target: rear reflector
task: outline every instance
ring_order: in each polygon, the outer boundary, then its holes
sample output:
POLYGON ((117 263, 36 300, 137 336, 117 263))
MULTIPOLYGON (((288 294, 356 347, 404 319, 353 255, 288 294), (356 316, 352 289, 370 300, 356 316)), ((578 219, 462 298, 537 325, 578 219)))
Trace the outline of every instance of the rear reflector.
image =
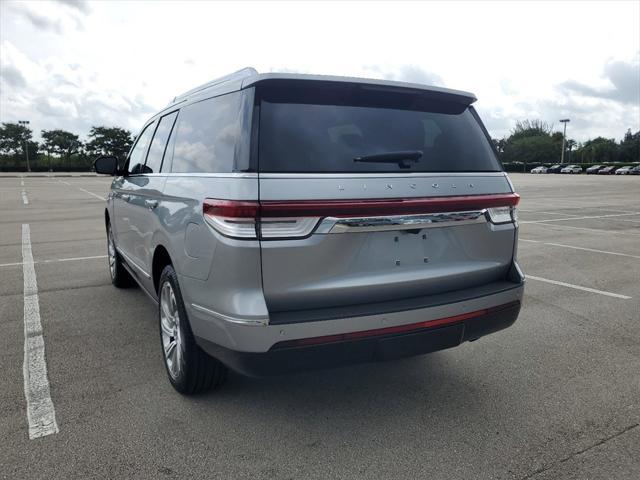
POLYGON ((511 308, 520 303, 516 301, 499 306, 448 317, 404 325, 339 334, 291 340, 280 342, 273 346, 272 349, 306 346, 325 344, 395 334, 409 333, 426 329, 457 323, 464 321, 469 320, 511 308))
POLYGON ((495 223, 504 223, 513 219, 513 211, 520 198, 516 193, 502 194, 416 198, 385 199, 328 200, 260 201, 242 201, 211 199, 205 199, 203 205, 204 218, 210 225, 224 235, 236 238, 249 239, 257 239, 256 229, 262 239, 302 238, 311 234, 321 219, 325 217, 336 217, 341 218, 375 216, 408 215, 488 209, 491 220, 495 223))

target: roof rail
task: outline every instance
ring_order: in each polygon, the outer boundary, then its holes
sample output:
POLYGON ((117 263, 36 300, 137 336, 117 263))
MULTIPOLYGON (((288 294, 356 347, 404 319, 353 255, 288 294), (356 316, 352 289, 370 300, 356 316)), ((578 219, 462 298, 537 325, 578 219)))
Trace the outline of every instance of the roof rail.
POLYGON ((258 74, 257 70, 251 67, 246 67, 237 71, 210 81, 192 89, 173 98, 173 100, 168 104, 171 105, 183 101, 190 96, 194 94, 223 83, 225 82, 242 79, 254 75, 258 74))

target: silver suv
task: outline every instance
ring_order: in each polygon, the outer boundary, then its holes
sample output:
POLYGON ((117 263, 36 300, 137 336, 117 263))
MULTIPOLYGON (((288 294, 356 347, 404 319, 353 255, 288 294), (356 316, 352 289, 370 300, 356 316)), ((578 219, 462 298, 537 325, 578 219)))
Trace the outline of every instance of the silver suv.
POLYGON ((182 94, 145 124, 123 165, 114 157, 100 157, 95 163, 96 172, 115 175, 105 209, 110 274, 114 285, 121 288, 135 280, 159 306, 159 329, 166 367, 171 384, 181 393, 193 393, 221 385, 228 367, 243 374, 261 375, 413 356, 451 347, 512 325, 519 313, 525 279, 516 262, 517 231, 516 208, 519 199, 497 159, 490 138, 471 104, 477 99, 470 93, 414 84, 351 78, 289 74, 258 74, 254 69, 245 69, 182 94))

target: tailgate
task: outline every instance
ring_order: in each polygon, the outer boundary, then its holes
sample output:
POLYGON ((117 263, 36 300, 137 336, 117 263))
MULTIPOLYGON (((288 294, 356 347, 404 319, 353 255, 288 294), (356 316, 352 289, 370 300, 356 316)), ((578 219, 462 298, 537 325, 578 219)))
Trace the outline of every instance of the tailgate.
POLYGON ((291 176, 260 175, 261 203, 265 212, 272 206, 316 221, 313 231, 304 238, 270 239, 261 240, 263 287, 268 308, 272 312, 314 309, 403 299, 465 289, 505 279, 512 262, 516 230, 515 222, 492 223, 486 209, 499 204, 508 205, 514 197, 505 174, 477 175, 412 175, 390 178, 366 176, 346 177, 299 176, 293 182, 291 176), (336 199, 336 191, 343 200, 336 199))
POLYGON ((259 124, 252 148, 258 168, 263 287, 269 312, 317 309, 406 299, 475 287, 505 279, 513 258, 516 227, 512 210, 518 199, 500 165, 485 130, 471 104, 476 97, 458 92, 343 82, 299 81, 268 81, 255 87, 259 124))

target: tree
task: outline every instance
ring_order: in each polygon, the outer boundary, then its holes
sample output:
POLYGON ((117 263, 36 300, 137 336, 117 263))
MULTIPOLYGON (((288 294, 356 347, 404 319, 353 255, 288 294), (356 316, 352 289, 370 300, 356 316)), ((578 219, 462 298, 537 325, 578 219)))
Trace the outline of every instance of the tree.
POLYGON ((504 152, 504 150, 506 143, 506 139, 492 139, 492 141, 497 152, 500 157, 504 152))
POLYGON ((511 140, 513 141, 522 138, 537 136, 550 136, 553 131, 553 125, 551 125, 546 122, 539 120, 526 120, 522 121, 517 121, 516 125, 507 141, 511 140))
POLYGON ((619 146, 619 161, 626 163, 640 162, 640 130, 633 134, 629 128, 619 146))
POLYGON ((78 152, 82 146, 82 142, 80 141, 78 136, 70 132, 63 130, 43 130, 41 134, 43 141, 42 147, 49 153, 53 153, 54 155, 63 156, 67 159, 73 154, 78 152))
POLYGON ((572 163, 572 153, 573 149, 577 146, 577 142, 575 140, 571 139, 567 139, 566 142, 566 147, 565 147, 568 151, 569 152, 565 151, 565 156, 567 163, 572 163))
POLYGON ((615 140, 601 137, 596 137, 595 139, 589 140, 583 143, 580 149, 576 153, 582 161, 589 163, 603 163, 616 162, 618 159, 618 153, 619 147, 615 140))
POLYGON ((95 157, 102 155, 112 155, 117 157, 120 161, 124 161, 133 141, 130 131, 117 127, 92 127, 88 136, 89 141, 85 145, 85 149, 88 154, 95 157))
POLYGON ((510 137, 507 141, 505 147, 502 161, 506 163, 521 162, 525 164, 536 163, 545 163, 555 161, 559 156, 561 149, 550 135, 535 135, 534 136, 524 137, 513 139, 510 137))
POLYGON ((28 147, 32 147, 33 143, 31 140, 33 131, 26 126, 15 123, 2 123, 0 130, 0 152, 11 154, 25 154, 25 150, 26 142, 30 142, 28 147))

